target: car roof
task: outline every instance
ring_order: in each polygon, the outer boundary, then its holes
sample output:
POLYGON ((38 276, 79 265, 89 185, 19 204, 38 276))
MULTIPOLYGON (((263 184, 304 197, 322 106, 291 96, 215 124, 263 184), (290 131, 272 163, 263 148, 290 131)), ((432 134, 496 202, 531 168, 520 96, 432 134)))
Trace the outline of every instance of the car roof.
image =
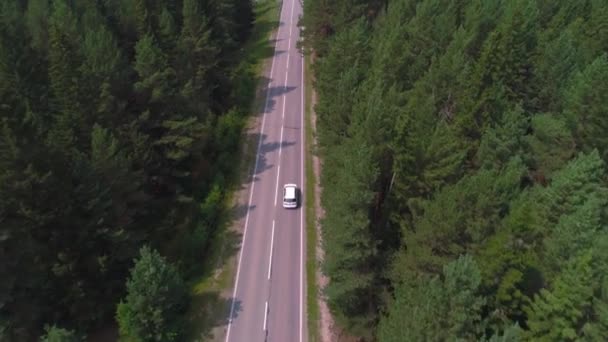
POLYGON ((287 183, 289 184, 285 184, 284 187, 285 188, 294 187, 292 188, 297 188, 297 185, 292 183, 287 183))
POLYGON ((296 194, 296 187, 294 186, 286 186, 284 187, 285 191, 285 197, 288 198, 295 198, 296 194))

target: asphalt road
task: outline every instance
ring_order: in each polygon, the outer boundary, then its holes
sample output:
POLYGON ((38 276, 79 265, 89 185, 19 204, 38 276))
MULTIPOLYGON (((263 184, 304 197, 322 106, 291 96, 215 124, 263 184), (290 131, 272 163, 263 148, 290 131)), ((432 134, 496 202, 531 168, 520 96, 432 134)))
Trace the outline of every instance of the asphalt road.
POLYGON ((280 23, 275 39, 275 46, 260 133, 257 156, 250 188, 249 202, 234 286, 230 317, 226 333, 226 342, 298 342, 307 341, 304 300, 305 286, 304 260, 305 256, 304 211, 302 204, 298 209, 282 209, 282 186, 287 183, 296 183, 300 188, 304 189, 304 128, 303 103, 304 97, 303 82, 304 78, 303 57, 296 47, 300 34, 297 23, 302 11, 300 0, 284 0, 281 8, 280 23))

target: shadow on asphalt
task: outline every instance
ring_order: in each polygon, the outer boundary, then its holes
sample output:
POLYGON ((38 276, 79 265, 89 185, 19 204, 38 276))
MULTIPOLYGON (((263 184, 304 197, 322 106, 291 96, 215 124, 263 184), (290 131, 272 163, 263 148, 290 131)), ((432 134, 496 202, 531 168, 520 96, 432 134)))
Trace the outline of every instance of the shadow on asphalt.
MULTIPOLYGON (((232 297, 228 298, 221 297, 219 292, 206 292, 197 296, 197 299, 206 304, 205 310, 201 310, 195 315, 191 316, 191 319, 198 322, 206 322, 206 325, 199 328, 197 336, 192 336, 192 341, 211 341, 215 340, 214 332, 218 326, 227 326, 230 313, 230 309, 232 304, 232 297)), ((232 317, 233 321, 237 317, 242 310, 241 303, 237 298, 234 303, 234 309, 232 317)), ((196 322, 191 322, 191 324, 196 324, 196 322)))

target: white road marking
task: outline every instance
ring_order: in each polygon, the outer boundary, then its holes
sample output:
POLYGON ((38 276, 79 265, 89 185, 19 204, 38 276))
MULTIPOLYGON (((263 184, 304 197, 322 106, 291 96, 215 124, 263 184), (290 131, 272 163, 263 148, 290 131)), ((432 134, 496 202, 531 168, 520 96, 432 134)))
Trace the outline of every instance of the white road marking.
POLYGON ((270 280, 271 272, 272 261, 273 251, 274 232, 275 230, 275 222, 273 219, 272 226, 271 240, 270 253, 269 261, 268 274, 268 280, 270 280))
POLYGON ((266 331, 267 329, 267 323, 268 307, 268 301, 265 302, 264 319, 264 323, 263 330, 266 331))
MULTIPOLYGON (((256 155, 256 161, 252 175, 250 195, 248 202, 248 206, 250 209, 252 201, 255 185, 255 175, 258 169, 260 152, 261 148, 266 116, 268 109, 270 94, 270 89, 276 56, 276 49, 280 40, 276 39, 271 65, 270 78, 268 84, 262 124, 260 129, 260 133, 256 155)), ((237 290, 238 290, 238 284, 243 253, 247 235, 247 231, 250 211, 248 209, 246 216, 242 243, 238 261, 237 270, 234 287, 231 306, 229 319, 225 341, 228 342, 230 337, 231 326, 234 313, 237 290)), ((280 26, 275 37, 275 39, 279 37, 280 26)))
MULTIPOLYGON (((278 165, 277 172, 276 180, 275 195, 274 202, 275 208, 277 204, 278 190, 279 179, 280 171, 280 165, 278 165)), ((280 161, 279 162, 280 164, 280 161)))

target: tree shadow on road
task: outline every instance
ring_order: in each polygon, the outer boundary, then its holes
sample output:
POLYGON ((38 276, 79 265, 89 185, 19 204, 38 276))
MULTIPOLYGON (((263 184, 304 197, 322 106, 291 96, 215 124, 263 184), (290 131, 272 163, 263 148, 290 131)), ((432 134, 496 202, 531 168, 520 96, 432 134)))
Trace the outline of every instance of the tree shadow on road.
MULTIPOLYGON (((189 341, 203 342, 219 340, 218 331, 222 334, 227 326, 232 302, 232 298, 226 298, 221 296, 219 292, 214 291, 212 292, 205 292, 196 295, 196 300, 191 304, 196 305, 202 305, 202 309, 198 311, 194 315, 190 316, 190 325, 198 327, 197 331, 190 336, 189 341)), ((238 316, 242 309, 241 302, 237 299, 234 303, 234 309, 232 317, 233 321, 238 316)))

